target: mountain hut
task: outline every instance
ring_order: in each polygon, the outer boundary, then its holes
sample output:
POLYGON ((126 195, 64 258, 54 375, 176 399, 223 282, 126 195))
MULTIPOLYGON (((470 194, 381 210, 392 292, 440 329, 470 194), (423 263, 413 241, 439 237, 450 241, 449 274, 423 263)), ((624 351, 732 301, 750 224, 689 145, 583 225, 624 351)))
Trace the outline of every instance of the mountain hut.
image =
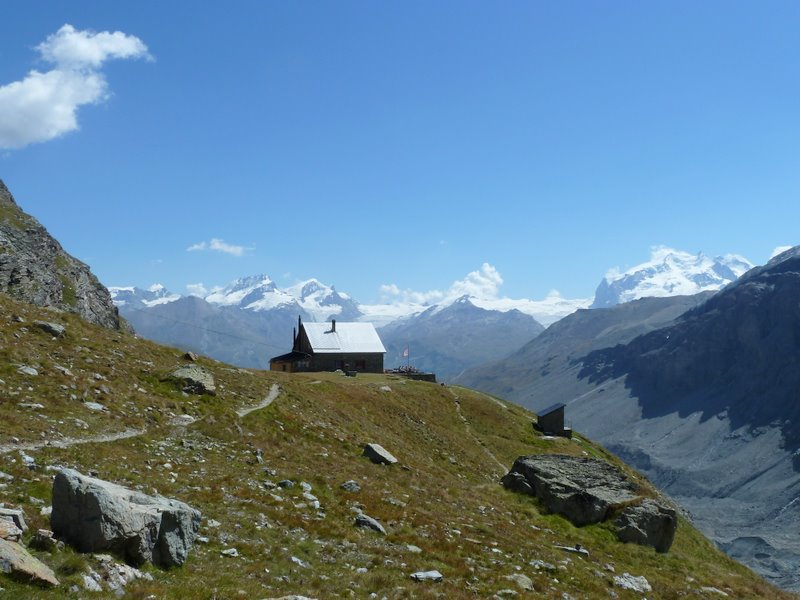
POLYGON ((344 322, 303 323, 298 317, 298 326, 293 333, 293 347, 291 352, 270 359, 270 369, 275 371, 296 372, 334 371, 338 369, 347 372, 382 373, 384 368, 384 355, 386 351, 372 323, 344 322))

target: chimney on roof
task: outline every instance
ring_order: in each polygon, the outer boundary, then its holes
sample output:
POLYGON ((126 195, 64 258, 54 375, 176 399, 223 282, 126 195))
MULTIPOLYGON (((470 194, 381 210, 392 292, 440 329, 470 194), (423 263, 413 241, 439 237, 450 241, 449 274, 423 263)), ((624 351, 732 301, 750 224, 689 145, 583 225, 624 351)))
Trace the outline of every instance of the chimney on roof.
POLYGON ((331 331, 334 332, 336 331, 336 320, 334 319, 332 319, 331 326, 331 331))

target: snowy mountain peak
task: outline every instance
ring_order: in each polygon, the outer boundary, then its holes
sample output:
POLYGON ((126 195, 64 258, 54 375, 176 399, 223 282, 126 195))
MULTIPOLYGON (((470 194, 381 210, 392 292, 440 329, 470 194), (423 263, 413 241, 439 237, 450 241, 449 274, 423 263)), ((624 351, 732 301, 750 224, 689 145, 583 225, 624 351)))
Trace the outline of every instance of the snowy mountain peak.
POLYGON ((154 284, 147 289, 143 289, 135 287, 108 287, 112 300, 117 307, 124 307, 132 309, 139 309, 169 303, 180 299, 180 295, 171 293, 162 284, 154 284))
POLYGON ((269 276, 262 274, 237 279, 226 286, 222 288, 215 289, 205 297, 206 301, 212 304, 227 306, 238 306, 245 307, 278 290, 276 285, 269 276))
POLYGON ((607 307, 645 297, 660 297, 697 294, 704 291, 717 290, 734 281, 754 266, 748 260, 740 256, 732 254, 711 258, 702 253, 694 254, 662 246, 652 248, 650 260, 622 272, 617 269, 610 270, 598 286, 592 308, 607 307))

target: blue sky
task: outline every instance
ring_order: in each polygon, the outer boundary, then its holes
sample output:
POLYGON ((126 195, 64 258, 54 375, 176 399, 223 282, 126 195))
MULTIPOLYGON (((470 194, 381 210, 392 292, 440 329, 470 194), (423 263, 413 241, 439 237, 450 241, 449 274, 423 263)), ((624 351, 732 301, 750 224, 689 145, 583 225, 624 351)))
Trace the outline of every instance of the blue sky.
POLYGON ((377 301, 383 284, 416 290, 442 289, 488 262, 503 275, 502 295, 539 299, 554 287, 567 297, 589 297, 607 270, 645 261, 651 246, 662 244, 693 252, 741 254, 760 264, 776 246, 796 243, 800 201, 800 4, 793 2, 246 2, 202 4, 183 2, 77 2, 15 2, 4 5, 0 31, 0 175, 20 203, 108 285, 149 285, 157 281, 182 294, 188 284, 220 285, 245 274, 268 273, 281 285, 314 276, 365 302, 377 301), (66 76, 69 94, 91 99, 76 108, 76 129, 47 102, 35 104, 32 71, 66 76), (99 62, 74 64, 68 56, 84 43, 104 48, 99 62), (40 130, 54 118, 55 138, 40 130))

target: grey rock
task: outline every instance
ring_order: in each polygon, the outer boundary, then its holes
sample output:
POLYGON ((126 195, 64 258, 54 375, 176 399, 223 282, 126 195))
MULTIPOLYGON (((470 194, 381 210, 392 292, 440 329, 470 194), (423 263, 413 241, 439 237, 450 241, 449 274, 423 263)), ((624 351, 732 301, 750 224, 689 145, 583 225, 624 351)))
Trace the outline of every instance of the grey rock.
POLYGON ((167 567, 183 564, 197 535, 201 518, 200 512, 182 502, 158 496, 149 496, 106 481, 85 476, 71 469, 64 469, 56 475, 53 483, 51 524, 54 532, 83 552, 109 550, 120 553, 127 561, 137 565, 147 561, 167 567))
POLYGON ((382 534, 382 535, 386 535, 386 531, 384 527, 375 519, 365 514, 361 513, 356 515, 354 525, 358 527, 367 528, 382 534))
POLYGON ((0 481, 5 481, 9 482, 13 481, 14 477, 11 475, 4 472, 0 471, 0 481))
POLYGON ((649 592, 652 591, 652 587, 644 576, 633 576, 626 572, 621 575, 615 575, 613 579, 615 585, 621 588, 641 593, 649 592))
POLYGON ((198 360, 198 356, 196 353, 189 351, 191 352, 186 352, 183 356, 184 359, 192 362, 196 362, 198 360))
POLYGON ((37 369, 26 365, 22 365, 18 368, 18 372, 22 374, 35 377, 39 374, 37 369))
POLYGON ((60 543, 63 548, 63 543, 61 543, 56 540, 52 531, 45 529, 38 529, 31 539, 28 543, 28 546, 35 549, 45 551, 50 551, 58 547, 60 543))
POLYGON ((59 582, 56 578, 54 572, 46 565, 34 557, 23 547, 17 543, 6 540, 0 539, 0 571, 9 575, 13 578, 21 581, 39 584, 45 586, 58 586, 59 582))
POLYGON ((277 485, 282 488, 286 489, 294 487, 294 482, 290 480, 280 480, 277 485))
POLYGON ((510 575, 505 576, 505 578, 513 582, 521 589, 525 591, 534 591, 534 587, 533 582, 529 577, 521 573, 515 573, 510 575))
POLYGON ((20 509, 14 509, 2 507, 0 509, 0 520, 9 521, 18 527, 23 533, 27 531, 28 527, 25 520, 24 512, 20 509))
POLYGON ((601 522, 610 516, 611 511, 637 498, 637 487, 620 471, 606 462, 591 458, 556 455, 536 455, 517 458, 510 473, 503 477, 502 483, 511 489, 520 490, 524 487, 519 475, 523 476, 534 495, 542 500, 547 510, 564 516, 577 526, 601 522))
POLYGON ((374 464, 394 464, 399 461, 379 444, 369 443, 364 446, 362 455, 368 457, 374 464))
POLYGON ((55 323, 44 321, 34 321, 33 325, 54 337, 58 338, 65 334, 66 328, 62 325, 55 323))
POLYGON ((95 402, 89 401, 91 402, 85 402, 84 405, 87 409, 94 411, 102 411, 106 409, 106 407, 102 404, 95 402))
POLYGON ((437 570, 432 570, 428 571, 424 571, 416 572, 410 575, 411 579, 415 581, 421 582, 426 581, 441 582, 443 579, 443 575, 437 570))
POLYGON ((0 519, 0 539, 18 542, 23 534, 22 530, 11 520, 0 519))
POLYGON ((361 490, 361 486, 354 480, 349 480, 343 483, 339 486, 344 490, 350 492, 357 492, 361 490))
POLYGON ((235 548, 227 548, 229 549, 222 550, 220 553, 221 555, 234 558, 239 556, 238 550, 235 548))
POLYGON ((0 181, 0 272, 0 291, 27 303, 77 314, 89 322, 113 329, 129 329, 125 321, 121 319, 108 291, 91 272, 88 266, 68 254, 37 220, 20 209, 4 183, 0 181))
POLYGON ((650 499, 645 499, 640 504, 626 507, 615 521, 618 538, 624 542, 630 542, 653 547, 659 552, 667 552, 671 547, 677 527, 678 520, 675 510, 650 499))
POLYGON ((216 388, 214 378, 211 372, 204 367, 194 364, 181 366, 170 373, 167 379, 178 381, 182 386, 182 390, 187 393, 202 395, 216 395, 216 388))

